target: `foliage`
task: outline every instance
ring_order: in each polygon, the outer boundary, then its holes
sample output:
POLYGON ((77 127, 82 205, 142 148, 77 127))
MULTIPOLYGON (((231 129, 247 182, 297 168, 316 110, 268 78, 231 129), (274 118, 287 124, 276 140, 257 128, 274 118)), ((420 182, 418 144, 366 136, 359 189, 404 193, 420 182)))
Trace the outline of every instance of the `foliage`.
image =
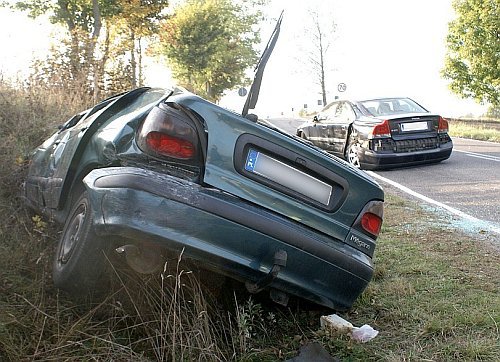
MULTIPOLYGON (((114 2, 107 3, 102 7, 98 0, 85 1, 77 0, 43 1, 37 0, 28 0, 16 2, 13 7, 24 11, 28 11, 30 16, 37 17, 47 13, 50 17, 52 23, 63 25, 67 29, 71 41, 67 45, 67 49, 61 50, 68 61, 62 62, 61 66, 66 64, 68 67, 65 71, 70 75, 64 80, 70 82, 75 81, 77 87, 84 87, 83 90, 89 92, 93 90, 97 99, 97 83, 100 73, 100 68, 96 62, 95 55, 96 46, 100 33, 102 25, 102 15, 109 11, 114 12, 114 2)), ((61 55, 61 51, 53 49, 53 53, 54 57, 61 55)), ((53 72, 57 73, 60 69, 54 69, 53 72)))
POLYGON ((499 31, 500 3, 496 0, 454 0, 454 8, 457 14, 457 18, 449 23, 449 33, 447 39, 447 45, 448 49, 442 73, 443 77, 450 80, 450 89, 455 93, 465 98, 472 98, 481 103, 488 102, 495 106, 500 106, 500 35, 499 31))
MULTIPOLYGON (((118 73, 124 67, 128 70, 127 74, 132 88, 143 85, 143 76, 142 72, 143 68, 142 60, 143 54, 143 40, 153 37, 158 33, 160 21, 166 18, 164 11, 168 6, 168 0, 120 0, 118 3, 120 11, 111 18, 107 23, 109 30, 112 34, 114 40, 115 48, 114 54, 110 56, 111 60, 119 58, 115 65, 109 73, 118 73), (126 53, 130 55, 129 59, 125 59, 120 53, 126 53)), ((117 78, 112 78, 116 83, 117 78)))
POLYGON ((493 105, 489 107, 485 116, 489 118, 500 120, 500 105, 496 106, 493 106, 493 105))
MULTIPOLYGON (((43 0, 23 0, 21 1, 16 1, 13 7, 20 10, 28 12, 29 16, 35 18, 45 14, 48 14, 52 23, 66 25, 70 31, 76 28, 82 29, 87 32, 92 32, 94 25, 94 0, 51 0, 47 1, 43 0)), ((104 15, 109 15, 117 12, 116 0, 99 3, 100 12, 104 15)))
MULTIPOLYGON (((31 83, 16 86, 16 88, 0 80, 0 140, 0 153, 2 157, 0 172, 0 191, 10 193, 8 185, 11 179, 17 172, 18 166, 22 166, 33 148, 40 144, 51 134, 57 130, 57 126, 61 124, 72 115, 88 107, 91 103, 91 99, 83 96, 70 93, 63 89, 55 87, 50 89, 35 86, 31 83)), ((13 197, 18 195, 12 191, 13 197)))
POLYGON ((257 6, 250 9, 250 5, 255 5, 255 0, 248 3, 229 0, 189 0, 174 10, 176 11, 167 22, 162 24, 162 31, 160 32, 161 52, 166 55, 174 76, 181 85, 194 92, 212 101, 218 101, 225 90, 229 89, 248 81, 245 77, 245 70, 256 63, 257 55, 253 47, 260 40, 258 32, 254 30, 261 13, 257 6))
POLYGON ((168 5, 168 0, 145 1, 141 0, 113 0, 109 1, 87 0, 63 0, 53 1, 25 0, 14 3, 13 8, 28 12, 34 18, 48 13, 52 22, 66 28, 67 32, 60 44, 52 49, 46 60, 36 62, 34 72, 38 81, 43 81, 47 87, 55 80, 59 80, 53 86, 65 85, 70 90, 75 89, 93 96, 94 103, 110 93, 118 92, 142 85, 142 65, 143 40, 156 34, 160 20, 164 19, 164 10, 168 5))

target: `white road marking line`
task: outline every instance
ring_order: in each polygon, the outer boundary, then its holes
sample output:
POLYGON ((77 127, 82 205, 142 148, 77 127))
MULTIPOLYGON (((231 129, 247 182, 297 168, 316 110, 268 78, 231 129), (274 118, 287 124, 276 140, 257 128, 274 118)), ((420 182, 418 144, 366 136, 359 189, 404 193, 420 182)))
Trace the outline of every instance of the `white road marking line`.
POLYGON ((453 149, 453 152, 457 152, 466 154, 467 156, 480 158, 494 161, 499 162, 500 162, 500 157, 488 155, 481 154, 467 151, 464 151, 453 149))
POLYGON ((493 161, 498 162, 500 162, 500 159, 494 159, 482 156, 475 155, 469 154, 467 154, 467 156, 477 158, 493 161))
POLYGON ((446 210, 453 214, 468 220, 476 224, 482 228, 500 235, 500 227, 491 224, 490 222, 479 219, 465 213, 459 210, 439 202, 428 197, 418 193, 396 182, 381 176, 377 174, 372 171, 365 171, 373 177, 391 185, 401 190, 406 193, 415 197, 421 200, 446 210))

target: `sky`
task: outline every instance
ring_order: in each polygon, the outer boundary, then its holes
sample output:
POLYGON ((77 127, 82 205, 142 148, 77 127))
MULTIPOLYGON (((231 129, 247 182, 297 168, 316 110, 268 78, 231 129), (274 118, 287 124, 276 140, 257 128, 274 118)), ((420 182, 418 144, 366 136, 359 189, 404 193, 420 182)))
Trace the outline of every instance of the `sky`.
MULTIPOLYGON (((327 57, 327 69, 326 76, 328 101, 332 101, 335 97, 361 99, 386 96, 409 96, 431 111, 447 117, 455 117, 471 114, 477 116, 483 114, 487 108, 469 100, 463 100, 449 91, 446 81, 440 77, 446 50, 445 44, 448 22, 455 17, 450 0, 311 0, 305 1, 283 0, 271 0, 266 9, 268 17, 277 18, 283 9, 284 15, 280 37, 266 68, 257 107, 253 112, 262 117, 295 114, 306 105, 308 110, 315 110, 321 107, 317 103, 321 98, 304 50, 310 38, 305 34, 312 23, 308 14, 308 9, 315 9, 336 23, 336 29, 332 36, 332 44, 327 57), (341 93, 337 90, 339 82, 346 84, 346 91, 341 93)), ((17 74, 22 78, 33 56, 42 56, 56 40, 59 29, 52 27, 46 19, 29 19, 25 14, 12 12, 6 9, 0 9, 0 74, 11 76, 17 74)), ((146 72, 149 86, 167 86, 173 82, 165 65, 151 61, 146 72)), ((236 92, 230 92, 220 103, 239 112, 243 108, 244 98, 238 96, 236 92)), ((258 51, 263 50, 275 24, 270 20, 262 26, 261 36, 263 43, 258 51)))

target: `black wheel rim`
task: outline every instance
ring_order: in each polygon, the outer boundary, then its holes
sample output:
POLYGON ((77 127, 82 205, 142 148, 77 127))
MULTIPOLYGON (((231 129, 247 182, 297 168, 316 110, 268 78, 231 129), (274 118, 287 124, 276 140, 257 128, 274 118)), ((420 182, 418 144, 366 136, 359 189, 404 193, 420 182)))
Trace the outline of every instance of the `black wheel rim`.
POLYGON ((87 212, 87 206, 85 203, 81 203, 78 207, 73 214, 71 221, 66 230, 61 241, 61 246, 59 251, 58 260, 60 264, 66 264, 70 259, 80 239, 87 212))

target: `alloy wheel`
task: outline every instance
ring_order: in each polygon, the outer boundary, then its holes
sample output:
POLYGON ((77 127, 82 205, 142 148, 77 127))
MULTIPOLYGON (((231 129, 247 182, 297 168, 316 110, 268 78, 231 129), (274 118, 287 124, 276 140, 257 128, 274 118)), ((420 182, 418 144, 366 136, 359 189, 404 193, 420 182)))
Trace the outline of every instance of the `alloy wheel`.
POLYGON ((62 242, 59 253, 58 260, 61 264, 66 264, 71 257, 74 250, 80 239, 83 226, 86 217, 87 211, 87 207, 85 203, 81 203, 75 211, 73 217, 62 242))
POLYGON ((347 155, 347 159, 350 164, 357 168, 360 168, 360 164, 356 146, 351 144, 348 149, 347 155))

